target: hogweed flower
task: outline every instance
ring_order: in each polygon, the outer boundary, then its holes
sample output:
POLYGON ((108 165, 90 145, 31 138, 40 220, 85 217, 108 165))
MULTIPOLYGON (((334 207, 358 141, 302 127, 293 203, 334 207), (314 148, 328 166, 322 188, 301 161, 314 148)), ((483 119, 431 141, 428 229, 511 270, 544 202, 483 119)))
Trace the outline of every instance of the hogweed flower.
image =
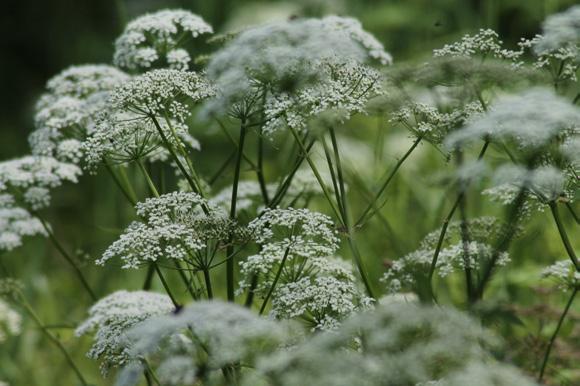
POLYGON ((559 288, 563 290, 573 290, 580 287, 580 272, 576 268, 571 260, 567 259, 567 260, 558 261, 542 270, 541 275, 544 278, 551 279, 557 283, 559 288))
POLYGON ((101 360, 101 372, 106 375, 111 368, 124 366, 131 358, 127 344, 126 333, 137 324, 153 317, 170 313, 174 308, 170 298, 166 295, 143 291, 128 291, 122 290, 113 293, 101 299, 90 308, 89 317, 78 326, 74 333, 78 336, 94 333, 94 342, 87 355, 90 359, 101 360))
POLYGON ((32 216, 28 211, 15 205, 15 200, 10 194, 2 193, 0 196, 0 251, 9 251, 22 245, 22 239, 29 236, 40 235, 46 236, 46 231, 40 221, 32 216))
POLYGON ((50 199, 50 189, 58 187, 64 182, 71 182, 76 183, 81 173, 80 168, 73 164, 61 162, 52 157, 34 156, 26 156, 24 157, 0 162, 0 192, 7 191, 13 195, 17 195, 16 199, 21 199, 34 210, 41 209, 49 205, 50 199))
POLYGON ((35 124, 36 128, 29 136, 29 140, 33 154, 54 156, 63 161, 79 163, 82 156, 81 142, 94 130, 97 118, 107 106, 106 102, 111 91, 116 87, 129 79, 128 75, 113 67, 105 65, 84 65, 69 67, 49 80, 46 87, 47 92, 38 101, 36 108, 35 124))
POLYGON ((143 15, 130 22, 115 43, 115 51, 113 61, 117 66, 131 70, 146 70, 153 67, 168 66, 175 69, 182 70, 188 69, 191 59, 189 53, 182 47, 187 40, 193 38, 198 38, 202 35, 214 33, 212 27, 199 16, 185 10, 177 9, 173 10, 165 10, 143 15))
POLYGON ((249 310, 231 303, 216 301, 200 301, 185 307, 176 313, 151 319, 133 328, 128 334, 131 356, 137 360, 132 366, 128 366, 120 373, 118 386, 132 386, 138 383, 138 379, 131 379, 130 373, 142 372, 143 368, 139 364, 139 358, 153 358, 157 373, 165 385, 190 384, 205 380, 217 371, 240 362, 252 365, 255 357, 272 352, 288 339, 288 330, 281 325, 259 317, 249 310))

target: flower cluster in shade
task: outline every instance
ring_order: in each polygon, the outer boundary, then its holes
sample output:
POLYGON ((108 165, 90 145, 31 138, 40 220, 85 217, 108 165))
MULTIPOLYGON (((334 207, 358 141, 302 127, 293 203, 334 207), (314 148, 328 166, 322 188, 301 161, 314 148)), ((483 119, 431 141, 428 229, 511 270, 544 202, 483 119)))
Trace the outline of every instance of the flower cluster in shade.
POLYGON ((13 336, 18 335, 21 331, 22 318, 19 313, 14 310, 10 305, 0 298, 0 344, 6 340, 9 336, 13 336))
MULTIPOLYGON (((437 260, 436 271, 440 277, 446 277, 457 271, 462 271, 466 268, 476 270, 492 258, 495 251, 492 243, 504 230, 500 222, 492 217, 482 217, 466 221, 465 225, 467 234, 467 240, 462 240, 462 233, 465 229, 460 221, 449 223, 437 260)), ((389 293, 396 293, 417 290, 416 286, 421 278, 427 277, 433 259, 441 230, 439 229, 428 234, 422 241, 418 249, 400 258, 389 263, 389 268, 381 279, 385 284, 389 293)), ((509 254, 504 251, 499 254, 496 262, 496 266, 505 266, 510 260, 509 254)))
POLYGON ((568 259, 557 262, 545 268, 541 273, 542 277, 554 281, 560 289, 567 290, 572 290, 580 287, 580 271, 576 268, 571 260, 568 259))
MULTIPOLYGON (((290 330, 285 326, 258 316, 246 308, 234 304, 217 301, 199 301, 183 308, 174 313, 150 319, 134 328, 127 334, 131 356, 135 358, 146 358, 163 384, 172 385, 215 384, 211 381, 222 376, 222 371, 228 372, 236 363, 253 364, 257 356, 267 355, 289 340, 290 330)), ((124 368, 117 381, 117 386, 133 386, 137 384, 144 370, 143 363, 137 360, 124 368)))
POLYGON ((257 375, 246 384, 258 384, 257 379, 261 379, 264 383, 285 386, 302 386, 305 380, 319 386, 345 386, 356 385, 365 386, 388 385, 471 385, 475 379, 478 386, 502 386, 521 385, 532 386, 536 384, 515 369, 497 362, 487 350, 497 344, 493 337, 467 316, 456 311, 442 307, 428 307, 414 304, 395 303, 378 306, 374 310, 361 313, 348 320, 337 331, 319 334, 287 350, 281 350, 260 360, 257 365, 257 375))
POLYGON ((231 233, 235 234, 237 230, 231 221, 224 217, 222 213, 210 207, 205 199, 192 192, 173 192, 149 199, 136 205, 136 211, 141 220, 132 222, 116 241, 109 246, 97 263, 101 265, 114 258, 119 258, 123 263, 123 268, 136 268, 145 263, 158 261, 162 259, 173 259, 181 261, 193 262, 200 251, 208 246, 209 241, 224 242, 229 238, 231 233))
POLYGON ((219 89, 218 97, 206 103, 205 114, 228 113, 239 118, 251 116, 257 112, 263 111, 266 117, 266 132, 274 132, 283 124, 301 129, 307 118, 325 110, 341 110, 347 114, 361 111, 366 100, 379 92, 380 80, 379 73, 364 64, 374 60, 387 65, 392 59, 374 37, 363 30, 359 22, 353 19, 331 16, 322 19, 300 19, 250 28, 240 33, 222 49, 212 56, 207 68, 208 77, 214 81, 219 89))
POLYGON ((46 232, 42 224, 37 218, 33 217, 29 211, 15 205, 14 197, 9 194, 4 193, 0 193, 0 251, 9 251, 22 245, 24 237, 39 235, 46 235, 46 232))
POLYGON ((49 80, 46 86, 46 91, 37 102, 35 120, 35 130, 30 134, 29 139, 32 153, 38 155, 53 156, 62 161, 72 162, 78 164, 83 156, 82 143, 88 135, 94 131, 97 118, 107 106, 107 100, 112 90, 129 79, 128 75, 113 67, 106 65, 79 65, 66 69, 49 80))
POLYGON ((202 76, 194 72, 159 69, 135 77, 115 89, 108 102, 109 106, 107 113, 102 115, 94 131, 83 146, 87 154, 87 163, 93 167, 106 158, 119 163, 137 160, 146 157, 151 160, 168 160, 167 142, 173 147, 184 149, 199 149, 199 144, 189 133, 185 120, 190 115, 192 105, 215 94, 214 89, 202 76))
POLYGON ((189 40, 199 38, 200 36, 213 33, 213 28, 199 16, 185 10, 175 9, 173 10, 162 10, 154 13, 146 14, 135 19, 128 24, 123 32, 117 39, 115 43, 115 51, 113 61, 118 67, 130 70, 146 70, 157 67, 168 67, 180 70, 185 70, 189 68, 191 60, 190 53, 182 47, 189 40))
POLYGON ((81 169, 76 165, 69 163, 61 162, 54 158, 46 156, 26 156, 1 162, 0 163, 0 193, 9 193, 21 203, 34 210, 42 209, 48 206, 50 202, 50 190, 60 186, 65 182, 71 182, 76 183, 81 173, 81 169))
POLYGON ((101 361, 101 371, 105 376, 111 368, 125 365, 130 360, 129 349, 127 342, 126 333, 134 326, 152 317, 171 313, 174 308, 170 298, 166 295, 144 291, 132 291, 120 290, 101 299, 89 309, 89 316, 76 329, 74 333, 78 336, 93 334, 93 343, 87 354, 89 358, 101 361))

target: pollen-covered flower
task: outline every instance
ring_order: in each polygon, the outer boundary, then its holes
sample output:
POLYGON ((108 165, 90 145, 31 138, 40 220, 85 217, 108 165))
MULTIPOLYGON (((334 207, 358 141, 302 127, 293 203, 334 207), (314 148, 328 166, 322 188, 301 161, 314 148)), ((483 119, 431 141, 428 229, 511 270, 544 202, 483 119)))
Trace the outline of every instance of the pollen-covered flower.
POLYGON ((0 251, 9 251, 22 245, 22 238, 37 235, 46 235, 46 232, 42 224, 38 219, 33 217, 28 211, 15 205, 15 200, 10 194, 2 193, 0 196, 0 251))
POLYGON ((126 336, 127 331, 139 323, 152 317, 170 313, 174 309, 173 304, 167 295, 144 291, 128 291, 122 290, 113 293, 101 299, 90 308, 89 317, 78 326, 74 334, 78 336, 94 333, 94 342, 87 355, 90 358, 101 361, 101 371, 106 375, 111 367, 124 366, 130 358, 129 354, 126 336))
POLYGON ((113 67, 105 65, 84 65, 69 67, 49 80, 46 87, 47 92, 40 98, 36 106, 35 124, 36 128, 29 136, 29 140, 33 154, 54 156, 63 161, 78 163, 82 156, 80 144, 94 129, 97 116, 107 107, 106 102, 111 91, 116 87, 129 79, 128 75, 113 67))
POLYGON ((187 69, 191 59, 188 52, 181 48, 190 39, 213 33, 213 28, 199 16, 185 10, 175 9, 173 10, 163 10, 141 16, 128 23, 125 29, 115 42, 115 51, 113 61, 117 66, 131 70, 146 70, 154 67, 167 66, 178 69, 187 69))
POLYGON ((321 19, 300 19, 251 28, 242 32, 211 58, 207 69, 209 78, 215 81, 219 89, 218 97, 206 103, 206 113, 230 113, 237 117, 249 116, 262 109, 261 100, 270 101, 268 110, 284 112, 289 109, 291 104, 300 102, 298 94, 306 98, 305 105, 314 108, 320 103, 319 110, 323 108, 348 108, 349 98, 340 99, 336 94, 340 89, 344 93, 366 99, 372 92, 357 87, 352 78, 358 76, 370 85, 376 83, 376 74, 369 69, 365 69, 361 66, 375 58, 386 64, 391 59, 374 37, 363 30, 357 20, 332 16, 321 19), (327 88, 329 95, 324 93, 327 88))
POLYGON ((73 164, 61 162, 51 157, 33 156, 26 156, 24 157, 0 162, 0 191, 7 191, 21 199, 34 210, 44 208, 49 204, 50 198, 50 189, 60 186, 65 181, 76 183, 81 173, 80 168, 73 164))
MULTIPOLYGON (((258 316, 246 308, 230 303, 215 301, 200 301, 185 307, 176 313, 151 319, 137 326, 128 333, 132 358, 146 358, 156 368, 156 372, 163 384, 176 385, 192 385, 201 380, 209 379, 222 370, 229 371, 228 367, 240 362, 251 365, 257 356, 268 355, 288 339, 288 332, 283 326, 258 316)), ((132 386, 138 383, 139 379, 131 379, 131 373, 142 373, 143 369, 138 360, 133 365, 128 367, 121 372, 119 379, 123 379, 122 386, 132 386)))
POLYGON ((527 91, 517 95, 508 95, 500 97, 494 102, 486 114, 476 116, 462 129, 450 135, 446 141, 447 145, 451 147, 479 139, 504 140, 514 141, 521 148, 534 148, 541 147, 557 136, 565 134, 580 126, 580 109, 547 89, 538 88, 527 91))
POLYGON ((580 288, 580 272, 576 268, 571 260, 568 259, 559 261, 547 267, 541 272, 541 276, 544 278, 550 279, 556 282, 561 289, 566 290, 580 288))

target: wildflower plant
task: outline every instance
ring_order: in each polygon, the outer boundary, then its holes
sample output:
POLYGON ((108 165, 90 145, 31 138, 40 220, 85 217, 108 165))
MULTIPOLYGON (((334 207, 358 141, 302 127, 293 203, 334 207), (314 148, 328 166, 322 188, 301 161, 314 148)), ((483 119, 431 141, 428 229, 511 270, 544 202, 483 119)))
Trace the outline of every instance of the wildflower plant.
MULTIPOLYGON (((562 245, 550 243, 546 251, 561 247, 569 259, 549 265, 540 276, 555 280, 568 298, 552 336, 527 372, 537 372, 539 383, 552 372, 550 354, 573 307, 580 273, 576 243, 580 113, 577 90, 578 6, 544 21, 543 35, 509 48, 493 30, 481 30, 433 51, 424 62, 395 64, 382 43, 351 17, 294 18, 230 31, 204 44, 214 29, 200 16, 185 10, 163 10, 131 20, 115 42, 112 64, 72 66, 49 80, 35 108, 34 129, 29 138, 31 155, 0 162, 0 294, 9 294, 10 306, 0 300, 0 341, 20 328, 20 317, 10 307, 28 316, 61 354, 81 385, 93 384, 79 368, 64 335, 52 331, 70 326, 45 324, 24 295, 40 286, 23 289, 10 280, 4 258, 31 236, 45 235, 64 259, 93 304, 74 332, 79 344, 91 342, 87 352, 118 385, 267 386, 518 385, 536 385, 517 370, 500 362, 511 354, 485 326, 484 309, 512 290, 496 273, 500 267, 510 276, 522 264, 546 264, 551 254, 534 251, 520 255, 511 249, 514 239, 529 237, 536 223, 548 215, 562 245), (63 184, 92 178, 105 168, 112 183, 98 176, 98 190, 121 194, 124 201, 96 196, 116 208, 95 217, 116 226, 95 226, 95 240, 60 242, 61 231, 47 221, 52 196, 63 184), (436 202, 420 192, 434 179, 422 171, 426 163, 440 167, 446 193, 436 202), (69 245, 90 242, 90 255, 83 263, 69 251, 69 245), (126 285, 103 297, 98 293, 116 286, 122 268, 126 285), (99 273, 108 277, 96 286, 99 273)), ((509 331, 513 320, 490 325, 497 332, 509 331)), ((88 205, 77 216, 88 219, 88 205)))

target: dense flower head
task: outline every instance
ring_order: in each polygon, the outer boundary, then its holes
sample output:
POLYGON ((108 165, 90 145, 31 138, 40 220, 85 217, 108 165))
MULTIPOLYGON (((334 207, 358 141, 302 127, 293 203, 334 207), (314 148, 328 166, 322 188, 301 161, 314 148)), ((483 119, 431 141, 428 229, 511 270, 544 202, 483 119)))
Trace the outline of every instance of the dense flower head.
POLYGON ((163 117, 169 117, 182 123, 190 114, 189 108, 191 104, 214 95, 214 89, 204 77, 194 72, 165 69, 156 69, 135 77, 131 81, 126 82, 115 89, 111 97, 111 103, 117 108, 140 115, 163 117))
POLYGON ((51 157, 33 156, 26 156, 24 157, 0 162, 0 192, 8 190, 12 194, 17 195, 28 205, 33 209, 40 209, 48 206, 50 199, 50 188, 56 188, 66 181, 76 183, 81 172, 80 168, 73 164, 61 162, 51 157))
MULTIPOLYGON (((549 16, 544 22, 542 28, 542 38, 534 48, 539 55, 548 51, 552 51, 578 44, 580 41, 580 6, 576 5, 563 12, 549 16)), ((580 57, 575 57, 576 61, 580 60, 580 57)))
POLYGON ((30 214, 27 210, 16 206, 14 198, 10 194, 0 193, 0 251, 9 251, 22 245, 22 240, 24 236, 46 235, 46 232, 41 222, 30 214))
POLYGON ((520 54, 516 51, 511 51, 503 48, 503 42, 499 39, 499 35, 494 31, 490 29, 482 29, 472 36, 468 34, 462 37, 460 41, 450 44, 445 45, 443 48, 434 50, 434 57, 451 56, 469 57, 478 56, 489 56, 498 59, 512 59, 520 54))
POLYGON ((368 308, 372 303, 372 299, 366 297, 361 290, 353 273, 352 266, 340 258, 321 257, 311 259, 304 268, 305 274, 293 278, 291 274, 283 278, 281 283, 277 286, 272 295, 272 309, 269 315, 278 319, 287 319, 300 318, 307 322, 314 330, 332 330, 337 328, 342 321, 356 312, 368 308))
POLYGON ((115 42, 115 51, 113 61, 117 66, 131 70, 145 70, 153 67, 166 66, 182 70, 187 69, 191 60, 188 52, 181 47, 189 38, 197 38, 202 35, 214 33, 212 27, 199 16, 185 10, 174 9, 172 10, 163 10, 141 16, 128 23, 125 29, 115 42))
POLYGON ((97 263, 101 266, 114 257, 120 258, 124 264, 122 268, 138 268, 140 264, 157 261, 163 258, 169 259, 184 260, 194 264, 199 252, 208 246, 208 241, 224 242, 236 228, 232 222, 223 217, 222 213, 209 207, 207 216, 201 208, 209 206, 205 200, 195 193, 189 192, 173 192, 154 198, 149 198, 144 202, 136 204, 136 211, 142 220, 132 222, 119 238, 109 246, 97 263))
MULTIPOLYGON (((296 386, 304 384, 304 378, 319 386, 345 386, 354 384, 367 386, 388 385, 448 384, 457 385, 456 379, 465 379, 465 374, 473 374, 473 365, 491 369, 499 367, 483 347, 495 344, 495 340, 474 321, 453 309, 429 307, 412 304, 390 304, 353 317, 335 332, 319 334, 288 350, 280 351, 260 361, 256 369, 264 375, 266 382, 283 386, 296 386), (358 340, 358 351, 350 348, 354 338, 358 340)), ((507 380, 521 380, 524 385, 534 384, 513 370, 509 370, 504 381, 496 384, 497 379, 504 379, 503 365, 499 375, 485 377, 480 385, 491 386, 499 384, 508 386, 507 380)))
POLYGON ((21 329, 21 322, 22 322, 20 314, 11 308, 4 300, 0 299, 0 343, 4 342, 8 336, 12 336, 20 334, 21 329))
MULTIPOLYGON (((288 332, 283 326, 258 316, 250 310, 234 304, 217 301, 200 301, 187 306, 173 314, 151 319, 137 326, 128 333, 133 358, 149 358, 154 357, 158 375, 162 377, 164 384, 176 385, 181 384, 192 384, 231 364, 242 362, 252 364, 254 356, 267 355, 288 339, 288 332)), ((128 373, 135 372, 135 365, 126 368, 119 378, 127 381, 119 385, 125 386, 135 385, 138 380, 130 382, 128 373)))
MULTIPOLYGON (((218 99, 209 102, 206 107, 209 113, 240 110, 242 115, 250 115, 258 108, 262 94, 275 99, 284 98, 286 94, 301 91, 301 87, 310 85, 311 90, 318 90, 318 95, 325 90, 323 84, 332 80, 331 69, 320 72, 322 67, 334 62, 334 69, 344 65, 342 77, 355 74, 365 74, 361 67, 356 68, 352 62, 362 64, 374 58, 383 63, 390 62, 390 57, 374 37, 363 30, 359 22, 353 19, 331 16, 321 19, 300 19, 255 27, 244 31, 222 49, 212 56, 207 68, 208 76, 215 81, 219 89, 218 99)), ((327 87, 334 91, 338 89, 339 84, 330 82, 327 87)), ((352 82, 347 82, 345 78, 346 87, 353 87, 352 82)), ((303 91, 306 96, 309 92, 303 91)))
POLYGON ((128 291, 122 290, 113 293, 101 299, 90 308, 88 318, 77 327, 75 334, 80 336, 94 332, 94 342, 87 355, 90 359, 101 360, 101 370, 105 375, 111 367, 122 366, 129 360, 128 349, 125 335, 128 330, 139 323, 152 317, 170 313, 173 309, 173 304, 167 295, 144 291, 128 291))
POLYGON ((571 260, 568 259, 557 262, 545 268, 541 273, 542 277, 555 281, 560 289, 566 290, 580 288, 580 273, 571 260))
POLYGON ((445 143, 452 147, 463 143, 485 138, 493 140, 513 140, 520 148, 534 148, 541 147, 557 136, 562 136, 580 126, 580 109, 574 106, 548 89, 537 88, 515 95, 506 95, 498 98, 492 105, 487 113, 476 117, 462 129, 450 135, 445 143))
MULTIPOLYGON (((482 217, 467 221, 466 225, 469 239, 465 244, 461 238, 462 227, 460 222, 450 222, 438 256, 436 267, 439 277, 446 277, 457 271, 466 268, 476 269, 482 266, 485 262, 489 261, 495 252, 492 242, 503 230, 498 220, 492 217, 482 217)), ((381 280, 386 284, 389 293, 396 293, 411 290, 416 290, 417 278, 426 276, 430 268, 441 231, 437 230, 428 234, 422 241, 418 249, 392 262, 381 280)), ((508 252, 501 252, 496 262, 497 266, 504 266, 511 261, 508 252)))
POLYGON ((36 105, 35 124, 36 128, 29 137, 32 153, 39 155, 54 156, 60 160, 76 163, 80 162, 82 155, 81 143, 94 129, 97 118, 107 106, 106 102, 111 91, 116 87, 129 79, 128 75, 113 67, 105 65, 83 65, 68 68, 49 80, 46 87, 47 91, 39 100, 36 105))
POLYGON ((545 44, 545 38, 541 35, 537 35, 530 39, 522 39, 518 44, 522 53, 531 50, 536 57, 533 63, 533 68, 547 71, 551 75, 554 82, 559 83, 563 81, 570 81, 575 82, 577 79, 577 72, 580 67, 580 47, 578 42, 570 42, 554 48, 550 48, 550 44, 545 44))

